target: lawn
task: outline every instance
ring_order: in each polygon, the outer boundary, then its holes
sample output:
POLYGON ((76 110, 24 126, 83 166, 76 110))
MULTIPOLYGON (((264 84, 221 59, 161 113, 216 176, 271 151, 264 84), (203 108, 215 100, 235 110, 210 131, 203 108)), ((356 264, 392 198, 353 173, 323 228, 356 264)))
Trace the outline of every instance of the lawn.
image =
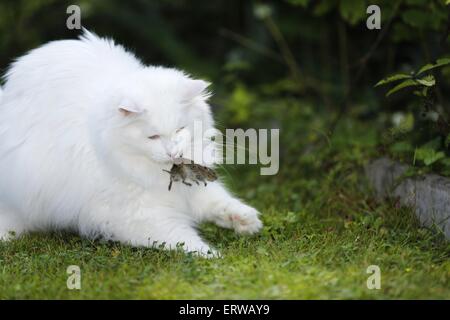
POLYGON ((200 226, 203 236, 222 252, 223 257, 219 259, 204 259, 178 252, 169 252, 140 248, 132 248, 115 243, 92 242, 70 234, 38 234, 28 235, 9 243, 0 243, 0 299, 36 298, 55 299, 113 298, 136 299, 338 299, 432 298, 450 299, 450 246, 439 233, 431 229, 420 228, 410 209, 399 207, 394 201, 381 203, 375 201, 363 174, 363 165, 373 155, 376 133, 367 123, 355 120, 343 120, 332 137, 322 133, 325 121, 305 106, 297 116, 302 131, 296 136, 299 142, 284 148, 291 136, 281 136, 282 161, 279 175, 260 177, 256 167, 227 168, 224 175, 230 186, 236 193, 260 210, 265 226, 260 234, 252 237, 243 237, 209 224, 200 226), (66 286, 67 275, 66 270, 69 265, 78 265, 81 269, 81 290, 68 290, 66 286), (365 282, 370 275, 366 271, 369 265, 378 265, 381 272, 381 289, 369 290, 365 282), (290 157, 291 147, 298 150, 295 157, 290 157))

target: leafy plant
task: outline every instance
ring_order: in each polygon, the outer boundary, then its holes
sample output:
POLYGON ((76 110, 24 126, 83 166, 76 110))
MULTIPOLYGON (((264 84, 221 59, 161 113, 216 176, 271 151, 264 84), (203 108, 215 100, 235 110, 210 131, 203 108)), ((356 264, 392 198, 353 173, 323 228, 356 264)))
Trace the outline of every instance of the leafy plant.
POLYGON ((436 80, 433 74, 430 73, 431 70, 445 66, 450 64, 450 58, 443 58, 438 60, 433 64, 427 64, 422 67, 416 72, 412 72, 411 74, 407 74, 401 73, 392 75, 378 82, 375 86, 376 87, 383 85, 389 84, 403 80, 396 85, 387 92, 386 96, 390 96, 390 95, 399 91, 405 88, 416 86, 421 90, 415 91, 415 94, 424 97, 428 96, 428 89, 436 85, 436 80))
POLYGON ((419 160, 423 162, 427 166, 431 165, 439 160, 444 159, 446 155, 443 151, 438 151, 441 146, 441 140, 439 136, 420 147, 415 150, 414 159, 415 164, 415 160, 419 160))
POLYGON ((422 98, 422 102, 423 109, 421 113, 422 117, 425 122, 432 123, 432 127, 426 128, 422 121, 423 129, 429 130, 417 130, 413 132, 411 125, 406 126, 408 130, 405 130, 405 121, 401 121, 397 126, 389 130, 389 137, 394 139, 387 141, 391 144, 388 149, 395 156, 399 154, 410 154, 414 149, 413 156, 413 164, 428 167, 438 164, 444 169, 440 172, 450 172, 450 158, 448 155, 448 150, 450 143, 450 134, 449 130, 450 126, 447 120, 438 112, 434 102, 434 92, 436 85, 436 79, 433 72, 450 64, 450 58, 442 58, 433 63, 428 63, 417 70, 409 74, 403 73, 394 74, 383 79, 374 86, 393 85, 386 95, 388 96, 408 88, 414 87, 413 95, 422 98), (412 146, 418 142, 413 135, 418 132, 424 132, 433 138, 427 142, 421 144, 417 147, 412 146), (398 137, 404 141, 399 141, 398 137))

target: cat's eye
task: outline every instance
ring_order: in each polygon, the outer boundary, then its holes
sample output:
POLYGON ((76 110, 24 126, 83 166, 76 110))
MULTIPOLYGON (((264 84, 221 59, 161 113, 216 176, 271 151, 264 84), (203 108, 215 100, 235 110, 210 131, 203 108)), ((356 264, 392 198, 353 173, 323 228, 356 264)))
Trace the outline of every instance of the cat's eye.
POLYGON ((184 126, 176 130, 176 133, 178 133, 185 128, 184 126))
POLYGON ((149 136, 148 139, 155 140, 160 138, 160 135, 151 135, 153 136, 149 136))

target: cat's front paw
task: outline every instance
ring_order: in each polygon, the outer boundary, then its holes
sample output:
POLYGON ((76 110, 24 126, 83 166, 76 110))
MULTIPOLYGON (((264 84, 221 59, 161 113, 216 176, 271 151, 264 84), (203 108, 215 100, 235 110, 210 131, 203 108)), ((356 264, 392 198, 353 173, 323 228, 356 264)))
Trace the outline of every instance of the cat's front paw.
POLYGON ((225 211, 220 218, 221 222, 217 224, 234 229, 236 233, 245 234, 253 234, 259 232, 263 225, 261 221, 258 216, 259 216, 259 212, 255 209, 238 201, 235 201, 226 206, 225 211))

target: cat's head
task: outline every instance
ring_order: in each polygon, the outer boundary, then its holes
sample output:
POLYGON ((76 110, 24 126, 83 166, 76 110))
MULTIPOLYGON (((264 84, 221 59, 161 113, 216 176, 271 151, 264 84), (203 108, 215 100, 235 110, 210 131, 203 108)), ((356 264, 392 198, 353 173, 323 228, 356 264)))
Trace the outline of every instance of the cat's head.
MULTIPOLYGON (((147 67, 121 79, 117 83, 104 104, 107 105, 102 119, 97 121, 103 122, 102 145, 105 155, 122 167, 127 166, 143 166, 148 162, 167 167, 181 157, 193 159, 194 155, 194 146, 205 148, 212 142, 208 138, 213 129, 213 121, 207 100, 209 96, 207 89, 209 83, 202 80, 196 80, 177 70, 157 67, 147 67), (132 159, 134 163, 120 163, 132 159)), ((196 158, 197 162, 207 163, 196 158)))

